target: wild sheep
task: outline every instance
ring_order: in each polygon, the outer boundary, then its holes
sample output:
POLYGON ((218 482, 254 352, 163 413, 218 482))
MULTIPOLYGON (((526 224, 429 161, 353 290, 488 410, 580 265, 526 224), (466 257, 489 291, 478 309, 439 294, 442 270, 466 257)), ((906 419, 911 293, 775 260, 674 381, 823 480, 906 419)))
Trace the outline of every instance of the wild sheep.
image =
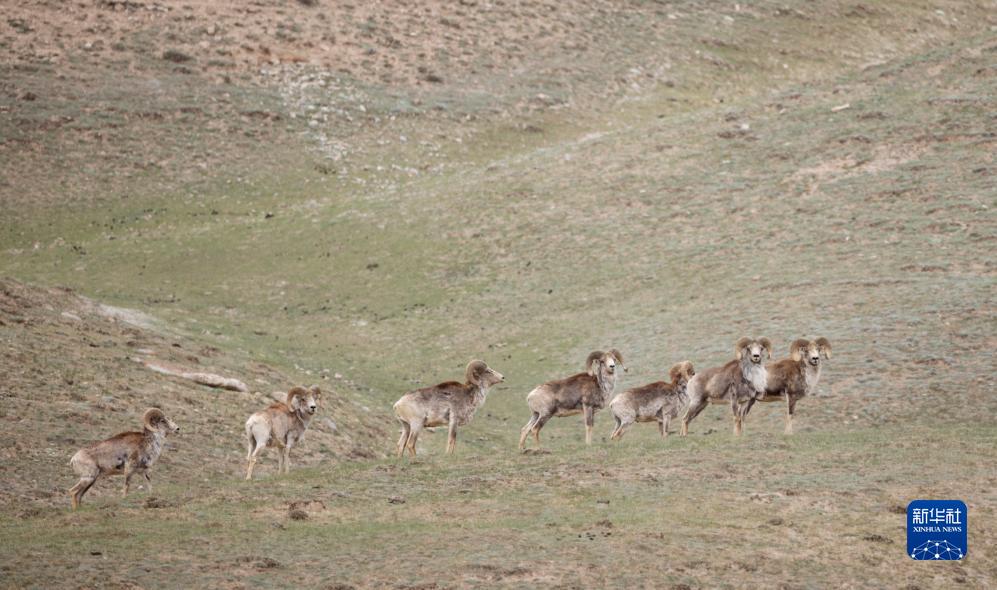
POLYGON ((520 450, 524 450, 526 438, 533 432, 538 448, 540 444, 539 432, 552 416, 568 416, 583 413, 586 427, 586 444, 591 444, 595 411, 604 407, 612 396, 617 380, 616 365, 623 366, 622 354, 615 348, 607 352, 597 351, 590 353, 586 361, 586 371, 561 380, 550 381, 535 388, 527 396, 527 404, 532 412, 532 416, 522 430, 519 445, 520 450))
POLYGON ((762 402, 771 402, 785 399, 787 412, 786 417, 785 434, 791 434, 793 430, 793 416, 796 403, 800 398, 812 394, 816 389, 821 373, 822 363, 821 358, 830 359, 831 353, 830 341, 822 337, 812 341, 800 338, 790 345, 790 358, 782 359, 767 365, 767 382, 764 396, 757 399, 762 402))
POLYGON ((688 424, 710 403, 731 403, 734 421, 734 433, 740 436, 743 426, 743 419, 750 407, 751 400, 756 396, 764 395, 766 383, 766 370, 762 357, 763 351, 770 359, 772 346, 767 337, 756 340, 741 338, 735 345, 735 359, 720 367, 714 367, 697 373, 689 382, 687 386, 688 405, 682 420, 681 434, 685 437, 688 433, 688 424))
POLYGON ((101 476, 124 474, 125 478, 122 496, 127 496, 132 475, 140 471, 145 478, 150 492, 152 488, 149 470, 160 456, 167 434, 179 432, 180 428, 158 408, 150 408, 143 414, 143 432, 123 432, 103 441, 92 444, 77 451, 70 460, 70 464, 80 479, 68 492, 71 497, 71 505, 74 510, 78 508, 84 495, 101 476))
POLYGON ((490 387, 505 380, 504 377, 480 360, 473 360, 467 365, 465 375, 466 383, 462 384, 455 381, 444 382, 434 386, 419 389, 406 393, 394 404, 393 408, 402 428, 397 447, 397 456, 401 458, 406 448, 415 456, 417 440, 422 428, 447 425, 449 429, 446 453, 451 455, 455 450, 457 427, 470 423, 476 411, 484 404, 490 387))
POLYGON ((267 408, 251 415, 245 424, 247 440, 247 469, 246 480, 251 480, 257 458, 266 447, 278 447, 280 451, 278 458, 278 472, 289 473, 289 454, 294 445, 302 440, 312 418, 317 410, 321 392, 315 385, 310 390, 296 385, 288 391, 285 403, 274 403, 267 408))
POLYGON ((671 382, 659 381, 624 391, 613 399, 609 407, 616 421, 616 426, 610 438, 614 440, 620 439, 628 428, 635 422, 657 422, 662 439, 667 436, 670 419, 676 418, 687 402, 686 389, 687 383, 696 374, 690 361, 684 361, 673 366, 669 372, 671 382))

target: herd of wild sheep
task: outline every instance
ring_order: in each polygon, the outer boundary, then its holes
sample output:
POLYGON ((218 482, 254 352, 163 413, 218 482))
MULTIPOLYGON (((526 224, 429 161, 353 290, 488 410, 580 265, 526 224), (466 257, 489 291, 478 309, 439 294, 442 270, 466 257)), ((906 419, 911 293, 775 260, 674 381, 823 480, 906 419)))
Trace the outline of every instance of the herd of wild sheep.
MULTIPOLYGON (((822 359, 830 359, 831 345, 825 337, 814 340, 799 339, 790 344, 789 357, 771 363, 772 343, 766 338, 737 340, 734 359, 721 366, 696 372, 689 360, 674 365, 669 372, 670 382, 660 381, 629 389, 614 397, 619 367, 626 371, 621 353, 615 349, 589 353, 584 372, 538 385, 525 398, 532 415, 520 433, 519 448, 524 449, 530 433, 539 447, 541 430, 551 417, 584 414, 586 444, 591 444, 595 412, 608 406, 616 422, 610 438, 618 441, 634 422, 656 422, 662 437, 667 436, 670 421, 682 413, 681 435, 687 435, 689 423, 710 403, 730 403, 736 435, 741 435, 744 419, 755 402, 786 401, 786 434, 791 433, 793 416, 797 400, 814 392, 820 376, 822 359)), ((485 401, 489 389, 505 378, 482 361, 473 359, 466 368, 465 383, 450 381, 406 393, 393 406, 402 430, 396 453, 401 458, 407 449, 414 457, 418 436, 424 427, 448 426, 447 455, 455 451, 457 427, 468 424, 485 401)), ((69 491, 72 507, 77 509, 83 496, 102 475, 125 475, 123 494, 127 494, 132 476, 141 472, 151 492, 149 471, 160 455, 167 434, 179 432, 180 427, 155 407, 144 412, 142 432, 126 432, 78 450, 69 463, 80 479, 69 491)), ((258 456, 268 447, 278 447, 278 472, 290 470, 289 452, 302 439, 317 409, 321 394, 319 388, 292 387, 285 399, 251 415, 245 425, 247 452, 246 480, 251 479, 258 456)))

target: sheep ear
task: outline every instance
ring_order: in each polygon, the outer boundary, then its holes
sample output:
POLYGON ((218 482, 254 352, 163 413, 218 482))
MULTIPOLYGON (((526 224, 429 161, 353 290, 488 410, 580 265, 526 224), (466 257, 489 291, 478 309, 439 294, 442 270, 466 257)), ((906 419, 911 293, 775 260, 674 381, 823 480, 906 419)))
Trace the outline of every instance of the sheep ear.
POLYGON ((321 395, 321 391, 317 385, 313 385, 310 389, 310 391, 316 400, 320 399, 321 395))
POLYGON ((609 350, 609 354, 613 356, 617 362, 623 369, 625 372, 629 370, 628 369, 625 364, 622 353, 617 349, 614 348, 609 350))
POLYGON ((790 356, 794 362, 800 362, 803 357, 802 351, 809 347, 809 341, 802 339, 797 339, 791 344, 790 351, 790 356))
POLYGON ((735 345, 735 355, 737 360, 742 360, 742 350, 750 343, 750 339, 745 337, 737 341, 735 345))
POLYGON ((820 337, 814 342, 818 347, 819 352, 827 359, 831 359, 831 345, 829 341, 825 337, 820 337))
POLYGON ((772 355, 772 345, 771 341, 767 338, 762 337, 759 341, 762 346, 766 349, 768 359, 771 359, 772 355))

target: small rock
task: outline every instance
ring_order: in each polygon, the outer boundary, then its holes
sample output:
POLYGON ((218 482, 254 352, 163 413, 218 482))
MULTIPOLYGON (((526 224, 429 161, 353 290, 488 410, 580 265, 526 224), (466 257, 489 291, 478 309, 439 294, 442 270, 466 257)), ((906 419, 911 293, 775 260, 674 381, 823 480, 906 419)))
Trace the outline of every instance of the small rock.
POLYGON ((152 509, 167 508, 172 506, 172 503, 164 499, 153 497, 149 497, 145 502, 144 507, 148 509, 152 509))
POLYGON ((388 503, 393 504, 404 504, 407 500, 403 497, 397 496, 393 496, 388 498, 388 503))
POLYGON ((299 509, 293 509, 289 511, 289 516, 291 520, 301 521, 309 519, 308 513, 303 510, 299 509))

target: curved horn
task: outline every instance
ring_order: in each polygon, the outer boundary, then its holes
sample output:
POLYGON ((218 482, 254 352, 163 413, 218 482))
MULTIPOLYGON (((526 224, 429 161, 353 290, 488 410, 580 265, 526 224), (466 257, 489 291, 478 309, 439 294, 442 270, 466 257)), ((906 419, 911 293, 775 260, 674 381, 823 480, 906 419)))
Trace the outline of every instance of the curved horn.
POLYGON ((822 355, 823 354, 826 359, 830 359, 831 355, 831 345, 828 339, 820 337, 815 340, 815 343, 818 347, 818 349, 822 355))
POLYGON ((735 355, 737 360, 741 360, 742 356, 742 350, 750 344, 751 340, 747 337, 743 337, 736 342, 735 347, 735 355))
POLYGON ((317 401, 321 396, 321 392, 322 393, 320 389, 317 385, 313 385, 309 390, 309 391, 314 397, 317 401))
POLYGON ((771 341, 767 338, 763 338, 759 339, 759 343, 766 349, 768 359, 771 359, 772 355, 772 345, 771 341))
POLYGON ((685 376, 687 380, 692 378, 696 374, 694 368, 693 364, 689 361, 685 361, 681 364, 683 364, 683 369, 685 376))
POLYGON ((304 387, 298 386, 294 386, 287 392, 286 401, 287 406, 293 409, 297 409, 297 399, 305 396, 309 393, 304 387))
POLYGON ((479 385, 481 375, 488 369, 487 365, 484 361, 478 360, 473 360, 467 365, 466 372, 466 381, 474 385, 479 385))
POLYGON ((685 368, 685 363, 684 362, 673 365, 669 371, 669 376, 672 384, 676 384, 683 376, 683 372, 685 368))
POLYGON ((597 350, 590 353, 587 358, 585 364, 586 371, 590 376, 595 374, 592 367, 595 362, 599 360, 603 357, 605 353, 601 351, 597 350))
POLYGON ((629 371, 625 364, 622 353, 617 349, 613 348, 608 351, 608 354, 612 355, 615 359, 621 366, 625 372, 629 371))
POLYGON ((799 362, 803 359, 802 351, 809 347, 809 341, 805 339, 797 339, 790 345, 790 356, 794 362, 799 362))
POLYGON ((156 430, 156 422, 167 420, 165 415, 159 408, 150 408, 143 414, 143 424, 146 429, 151 430, 156 430))

